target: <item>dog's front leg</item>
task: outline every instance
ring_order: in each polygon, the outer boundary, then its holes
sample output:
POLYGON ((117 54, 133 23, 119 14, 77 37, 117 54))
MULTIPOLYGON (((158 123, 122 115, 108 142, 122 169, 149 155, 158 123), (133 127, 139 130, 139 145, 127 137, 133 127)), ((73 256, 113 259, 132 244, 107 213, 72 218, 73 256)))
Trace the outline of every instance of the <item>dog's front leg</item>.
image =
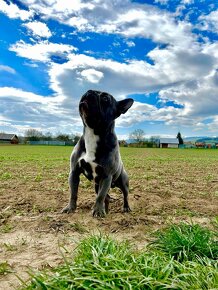
POLYGON ((93 216, 98 217, 103 217, 106 215, 104 205, 105 199, 111 186, 112 178, 112 176, 108 176, 100 181, 99 185, 98 194, 96 198, 96 200, 93 211, 93 216))
POLYGON ((77 198, 78 188, 80 180, 79 174, 78 170, 72 170, 70 173, 69 178, 70 196, 69 202, 67 206, 62 210, 62 213, 71 213, 75 211, 77 206, 77 198))

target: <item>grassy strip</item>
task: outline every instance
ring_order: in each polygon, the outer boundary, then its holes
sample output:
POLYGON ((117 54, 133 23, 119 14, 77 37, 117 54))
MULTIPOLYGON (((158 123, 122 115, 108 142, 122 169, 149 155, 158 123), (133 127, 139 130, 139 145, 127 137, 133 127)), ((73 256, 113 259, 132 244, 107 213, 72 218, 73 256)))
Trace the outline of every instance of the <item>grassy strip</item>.
POLYGON ((155 241, 151 245, 152 248, 158 249, 168 254, 181 262, 185 260, 192 260, 198 257, 206 257, 214 260, 218 259, 218 242, 216 238, 217 233, 214 232, 197 224, 190 225, 185 223, 181 223, 178 225, 172 225, 165 229, 157 231, 155 235, 156 237, 155 241))
POLYGON ((213 233, 208 230, 196 225, 191 225, 181 224, 179 225, 173 225, 164 231, 158 232, 156 240, 143 252, 134 251, 128 243, 124 242, 119 243, 110 238, 101 235, 88 237, 80 243, 76 251, 76 255, 73 260, 66 259, 64 265, 55 269, 51 272, 45 271, 35 275, 33 273, 31 284, 22 286, 24 290, 40 289, 111 289, 212 289, 217 289, 218 279, 217 242, 213 233), (179 234, 183 236, 178 238, 179 234))

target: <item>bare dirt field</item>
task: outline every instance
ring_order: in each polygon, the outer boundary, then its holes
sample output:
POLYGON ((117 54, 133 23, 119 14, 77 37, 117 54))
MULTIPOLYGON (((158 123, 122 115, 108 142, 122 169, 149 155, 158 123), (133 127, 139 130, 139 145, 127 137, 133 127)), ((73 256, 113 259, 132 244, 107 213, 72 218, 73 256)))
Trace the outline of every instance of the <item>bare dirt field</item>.
POLYGON ((130 193, 129 197, 132 213, 122 213, 122 196, 118 189, 111 190, 110 194, 112 198, 110 205, 110 213, 103 219, 92 218, 92 208, 95 198, 94 188, 92 183, 82 177, 79 192, 77 212, 69 215, 60 213, 61 209, 67 204, 69 194, 68 186, 69 159, 72 148, 68 147, 24 146, 0 146, 0 289, 11 289, 19 287, 20 283, 16 275, 26 280, 28 276, 27 272, 29 268, 39 269, 52 267, 62 263, 64 254, 75 248, 77 242, 89 234, 101 232, 109 234, 120 240, 128 240, 141 249, 149 241, 151 232, 171 222, 185 221, 203 224, 210 227, 214 220, 218 221, 218 150, 194 149, 165 149, 121 148, 122 158, 130 178, 130 193))

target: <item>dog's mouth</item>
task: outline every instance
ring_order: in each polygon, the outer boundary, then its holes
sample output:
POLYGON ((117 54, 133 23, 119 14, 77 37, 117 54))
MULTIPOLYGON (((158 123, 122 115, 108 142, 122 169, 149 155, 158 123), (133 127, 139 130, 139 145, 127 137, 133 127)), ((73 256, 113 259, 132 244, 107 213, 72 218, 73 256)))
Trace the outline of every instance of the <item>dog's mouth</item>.
POLYGON ((89 112, 88 104, 86 100, 85 100, 81 102, 80 102, 79 106, 79 110, 81 114, 83 114, 86 118, 88 115, 88 110, 89 112))

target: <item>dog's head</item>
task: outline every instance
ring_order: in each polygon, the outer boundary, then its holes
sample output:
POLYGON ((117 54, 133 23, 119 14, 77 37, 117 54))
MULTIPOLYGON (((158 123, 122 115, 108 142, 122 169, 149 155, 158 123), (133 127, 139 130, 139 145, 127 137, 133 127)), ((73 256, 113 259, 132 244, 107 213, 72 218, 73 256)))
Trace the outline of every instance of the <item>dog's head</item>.
POLYGON ((113 124, 114 120, 122 114, 126 113, 127 111, 132 105, 134 101, 130 98, 120 101, 116 101, 113 96, 105 92, 98 91, 92 90, 88 90, 82 97, 79 106, 79 111, 84 124, 88 126, 93 129, 100 131, 105 129, 113 124))

